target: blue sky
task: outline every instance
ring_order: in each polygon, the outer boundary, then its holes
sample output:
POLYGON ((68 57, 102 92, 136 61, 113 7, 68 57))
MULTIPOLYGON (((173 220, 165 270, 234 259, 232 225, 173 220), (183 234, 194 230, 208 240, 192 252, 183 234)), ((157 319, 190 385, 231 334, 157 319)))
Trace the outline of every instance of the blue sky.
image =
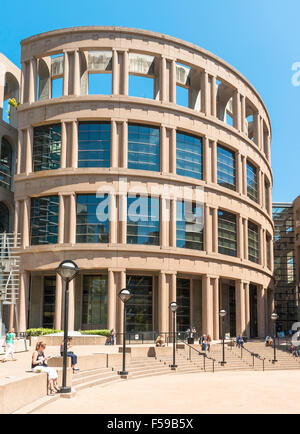
POLYGON ((0 51, 18 65, 20 64, 20 40, 38 33, 65 27, 92 25, 109 25, 141 28, 171 35, 196 44, 212 52, 227 61, 247 77, 263 98, 271 117, 273 134, 272 145, 272 163, 274 179, 273 201, 291 201, 300 194, 300 172, 299 168, 300 156, 299 138, 300 120, 300 88, 292 85, 292 65, 296 62, 300 62, 300 32, 299 28, 300 6, 299 0, 208 0, 150 0, 116 0, 112 1, 92 0, 86 2, 75 0, 54 0, 46 2, 16 0, 13 2, 1 0, 0 51))

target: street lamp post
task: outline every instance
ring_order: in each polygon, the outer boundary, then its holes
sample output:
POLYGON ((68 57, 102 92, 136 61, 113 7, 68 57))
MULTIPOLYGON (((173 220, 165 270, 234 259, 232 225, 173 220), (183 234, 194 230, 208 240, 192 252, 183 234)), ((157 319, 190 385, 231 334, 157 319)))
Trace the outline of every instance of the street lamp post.
POLYGON ((66 283, 65 292, 65 297, 64 320, 64 331, 63 366, 63 371, 62 386, 59 393, 67 393, 71 392, 71 388, 66 386, 67 374, 67 353, 68 331, 68 320, 69 298, 69 282, 74 279, 79 272, 80 271, 76 263, 71 260, 63 260, 57 268, 56 271, 66 283))
POLYGON ((276 363, 277 362, 276 355, 276 322, 278 318, 278 313, 277 315, 274 311, 274 313, 272 313, 271 318, 273 322, 274 326, 274 345, 273 343, 274 349, 274 360, 273 358, 272 363, 276 363))
POLYGON ((122 371, 119 371, 119 375, 122 376, 128 376, 128 372, 126 370, 126 365, 125 367, 126 361, 126 311, 126 303, 131 299, 132 295, 129 289, 124 288, 120 291, 118 295, 124 305, 123 322, 123 364, 122 371))
POLYGON ((219 314, 222 319, 222 337, 223 343, 222 347, 223 359, 221 363, 222 367, 223 366, 226 364, 225 357, 225 324, 224 326, 225 321, 225 317, 227 313, 225 309, 221 309, 219 313, 219 314))
POLYGON ((173 362, 170 366, 172 370, 176 370, 177 367, 175 358, 176 356, 176 322, 175 315, 178 308, 178 304, 175 302, 171 302, 169 306, 170 309, 173 315, 173 362))

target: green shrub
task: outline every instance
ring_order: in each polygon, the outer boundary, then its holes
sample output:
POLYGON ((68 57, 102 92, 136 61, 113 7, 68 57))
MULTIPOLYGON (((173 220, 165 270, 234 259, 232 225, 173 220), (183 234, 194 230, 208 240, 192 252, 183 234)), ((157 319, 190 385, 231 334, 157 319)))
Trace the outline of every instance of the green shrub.
POLYGON ((40 336, 49 334, 58 333, 62 332, 62 330, 51 329, 45 328, 31 328, 26 331, 28 337, 29 336, 40 336))
POLYGON ((108 330, 80 330, 78 331, 82 334, 93 335, 99 335, 107 337, 110 335, 110 331, 108 330))

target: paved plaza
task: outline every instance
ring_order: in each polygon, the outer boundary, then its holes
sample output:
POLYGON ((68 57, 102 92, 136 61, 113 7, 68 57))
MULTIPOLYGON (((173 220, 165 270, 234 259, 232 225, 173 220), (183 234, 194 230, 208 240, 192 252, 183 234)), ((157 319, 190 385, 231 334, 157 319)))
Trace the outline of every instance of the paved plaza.
POLYGON ((229 372, 189 374, 168 375, 123 382, 87 389, 80 392, 72 400, 60 399, 37 411, 34 413, 63 414, 90 414, 94 413, 111 414, 154 414, 232 413, 287 413, 300 413, 299 401, 300 379, 300 371, 252 372, 229 372))

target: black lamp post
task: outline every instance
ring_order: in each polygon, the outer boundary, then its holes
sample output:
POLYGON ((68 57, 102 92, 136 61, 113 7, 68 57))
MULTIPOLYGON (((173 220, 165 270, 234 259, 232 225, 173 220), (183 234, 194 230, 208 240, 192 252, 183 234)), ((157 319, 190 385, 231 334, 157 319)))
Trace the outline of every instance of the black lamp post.
POLYGON ((122 371, 119 371, 119 375, 123 376, 127 376, 129 374, 128 373, 125 366, 126 362, 126 352, 125 354, 126 346, 126 303, 131 299, 132 295, 129 289, 125 288, 120 291, 118 295, 124 305, 123 322, 123 366, 122 371))
POLYGON ((69 282, 74 279, 79 272, 80 271, 76 263, 71 260, 63 260, 57 268, 56 271, 66 283, 65 292, 65 297, 64 320, 64 331, 63 366, 63 371, 62 386, 59 393, 67 393, 71 392, 71 388, 66 386, 67 372, 67 353, 68 331, 68 320, 69 298, 69 282))
POLYGON ((276 322, 278 318, 278 313, 277 315, 274 311, 274 313, 272 313, 271 318, 273 322, 274 326, 274 345, 273 343, 274 349, 274 360, 273 358, 272 362, 275 363, 277 362, 276 355, 276 322))
POLYGON ((178 304, 175 302, 171 302, 169 306, 170 309, 173 315, 173 364, 170 365, 171 369, 174 370, 177 368, 175 357, 176 357, 176 322, 175 315, 178 308, 178 304))
POLYGON ((222 344, 223 359, 221 363, 222 367, 223 366, 226 364, 225 357, 225 324, 224 326, 225 321, 225 317, 227 313, 225 309, 221 309, 219 313, 219 314, 222 319, 222 332, 223 346, 222 344))

